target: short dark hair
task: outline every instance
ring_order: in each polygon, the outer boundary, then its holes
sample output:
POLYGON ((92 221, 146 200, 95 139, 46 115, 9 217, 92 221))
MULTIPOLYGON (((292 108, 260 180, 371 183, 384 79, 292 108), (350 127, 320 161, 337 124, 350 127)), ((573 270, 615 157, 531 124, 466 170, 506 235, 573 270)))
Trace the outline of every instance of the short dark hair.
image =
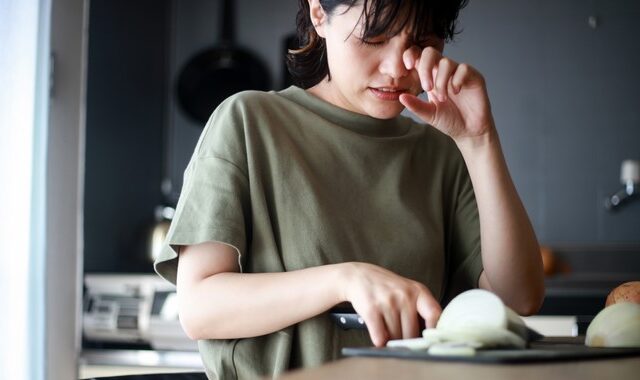
MULTIPOLYGON (((322 8, 329 17, 333 15, 337 7, 347 5, 349 9, 361 2, 363 3, 363 12, 361 16, 363 20, 364 31, 361 37, 365 39, 378 36, 383 34, 394 35, 400 32, 407 24, 411 25, 411 33, 415 41, 419 41, 427 35, 432 33, 446 41, 450 41, 458 33, 457 26, 457 20, 460 10, 467 5, 468 0, 319 0, 322 8)), ((308 0, 299 0, 299 8, 296 20, 299 49, 291 50, 287 56, 287 67, 298 85, 305 89, 314 86, 328 75, 330 76, 324 39, 318 36, 310 18, 310 10, 308 0)))

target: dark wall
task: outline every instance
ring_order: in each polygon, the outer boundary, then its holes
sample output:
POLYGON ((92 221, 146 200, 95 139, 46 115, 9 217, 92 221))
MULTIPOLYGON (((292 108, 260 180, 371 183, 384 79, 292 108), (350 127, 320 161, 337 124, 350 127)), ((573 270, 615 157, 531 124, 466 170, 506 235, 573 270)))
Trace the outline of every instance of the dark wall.
POLYGON ((84 215, 84 264, 86 272, 152 272, 151 264, 144 261, 146 230, 153 221, 154 209, 161 201, 160 185, 162 176, 163 138, 166 123, 167 49, 169 2, 160 0, 92 0, 90 5, 87 104, 86 153, 84 215))
POLYGON ((461 25, 464 29, 457 42, 446 50, 455 58, 472 63, 485 74, 500 135, 511 172, 541 241, 550 245, 640 244, 640 198, 614 213, 605 210, 603 203, 604 197, 620 189, 620 164, 625 158, 640 159, 640 93, 637 89, 640 84, 640 52, 638 48, 640 3, 632 0, 598 1, 568 0, 559 1, 493 0, 472 1, 462 13, 461 25), (595 27, 588 22, 590 17, 596 20, 595 27))

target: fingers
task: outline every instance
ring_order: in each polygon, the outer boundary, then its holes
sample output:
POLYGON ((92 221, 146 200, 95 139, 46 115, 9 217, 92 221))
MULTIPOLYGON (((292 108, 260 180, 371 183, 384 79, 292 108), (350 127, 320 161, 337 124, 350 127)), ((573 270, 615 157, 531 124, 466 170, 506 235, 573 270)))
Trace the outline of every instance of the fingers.
POLYGON ((458 66, 456 62, 446 57, 444 57, 436 50, 430 47, 423 50, 417 69, 423 89, 428 93, 431 101, 445 102, 448 98, 447 93, 449 83, 458 66))
POLYGON ((418 319, 418 315, 416 309, 412 307, 408 310, 401 310, 401 321, 402 333, 401 337, 404 339, 414 338, 420 336, 420 331, 418 319))
POLYGON ((384 314, 385 322, 390 339, 405 339, 418 337, 420 332, 419 329, 418 315, 416 307, 416 300, 410 293, 402 297, 402 302, 398 303, 396 307, 388 308, 384 314))
POLYGON ((368 329, 373 344, 378 347, 384 346, 389 339, 403 339, 418 337, 420 333, 419 315, 424 318, 429 326, 434 326, 441 311, 440 307, 426 286, 418 282, 400 276, 383 268, 369 264, 360 264, 355 267, 356 271, 349 284, 350 291, 346 298, 353 306, 355 310, 363 319, 368 329))
POLYGON ((458 94, 461 90, 464 85, 473 80, 478 80, 483 81, 482 76, 474 68, 467 64, 461 63, 463 64, 459 64, 450 82, 454 94, 458 94))
POLYGON ((431 47, 426 47, 422 52, 419 60, 416 67, 421 83, 423 89, 427 92, 432 90, 434 86, 434 73, 437 72, 437 65, 438 61, 442 58, 442 55, 435 49, 431 47))
POLYGON ((413 46, 403 52, 403 61, 407 70, 411 70, 415 68, 416 64, 419 60, 420 59, 421 51, 417 46, 413 46))
POLYGON ((415 96, 408 94, 402 94, 399 99, 399 100, 404 106, 423 120, 431 125, 434 121, 435 115, 437 107, 434 103, 430 102, 426 102, 420 99, 415 96))
POLYGON ((424 287, 423 291, 418 298, 416 304, 417 310, 420 315, 425 321, 426 328, 435 328, 438 320, 442 311, 442 308, 432 295, 428 289, 424 287))
POLYGON ((398 309, 393 307, 388 307, 384 312, 384 319, 387 331, 390 339, 401 339, 403 335, 403 328, 400 316, 398 313, 398 309))
POLYGON ((368 330, 370 336, 373 343, 376 347, 383 347, 390 338, 390 334, 389 334, 382 314, 372 309, 365 313, 361 314, 362 319, 363 318, 368 330))
POLYGON ((448 84, 454 72, 458 66, 458 64, 448 58, 444 57, 438 62, 437 69, 435 76, 435 86, 434 93, 440 102, 444 102, 447 100, 447 96, 448 84))
POLYGON ((432 47, 427 47, 418 54, 418 49, 414 46, 403 53, 403 60, 408 70, 414 69, 417 71, 422 89, 427 92, 431 101, 443 102, 447 101, 451 93, 456 95, 460 92, 462 87, 471 80, 480 76, 472 67, 467 64, 460 64, 442 55, 439 51, 432 47))
POLYGON ((410 304, 399 307, 388 307, 381 311, 372 309, 366 313, 361 315, 367 326, 373 344, 378 347, 383 347, 389 339, 404 339, 417 337, 420 333, 419 328, 417 309, 410 304))
POLYGON ((369 329, 370 335, 373 343, 378 347, 384 346, 389 339, 409 339, 421 336, 421 327, 419 317, 420 315, 425 321, 426 328, 435 328, 441 312, 441 308, 439 304, 433 297, 430 291, 422 284, 416 282, 410 286, 411 290, 407 292, 403 292, 403 295, 398 294, 395 300, 390 302, 385 308, 376 312, 372 310, 365 320, 369 329))

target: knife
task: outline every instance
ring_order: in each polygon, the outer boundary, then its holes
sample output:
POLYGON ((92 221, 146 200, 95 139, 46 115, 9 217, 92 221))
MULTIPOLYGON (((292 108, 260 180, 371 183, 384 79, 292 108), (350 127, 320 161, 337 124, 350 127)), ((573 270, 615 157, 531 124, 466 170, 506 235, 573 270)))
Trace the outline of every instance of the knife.
MULTIPOLYGON (((365 322, 356 312, 353 308, 350 303, 342 303, 333 308, 329 312, 330 316, 338 326, 345 330, 354 329, 367 329, 365 322)), ((426 324, 423 318, 419 317, 419 325, 420 331, 426 328, 426 324)))
MULTIPOLYGON (((365 322, 355 311, 352 306, 340 304, 329 311, 330 316, 338 326, 345 330, 354 329, 367 329, 365 322)), ((527 338, 527 342, 537 341, 542 340, 545 336, 526 325, 527 338)), ((425 320, 419 317, 420 327, 420 331, 425 329, 425 320)))

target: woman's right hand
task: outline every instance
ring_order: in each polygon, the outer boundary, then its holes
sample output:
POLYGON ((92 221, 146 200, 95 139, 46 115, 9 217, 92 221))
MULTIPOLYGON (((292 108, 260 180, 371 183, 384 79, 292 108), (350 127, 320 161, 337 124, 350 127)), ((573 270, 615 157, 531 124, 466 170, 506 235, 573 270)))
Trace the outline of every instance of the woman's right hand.
POLYGON ((388 340, 414 338, 420 336, 420 327, 418 315, 424 319, 427 328, 434 328, 442 311, 441 307, 427 287, 420 283, 400 276, 390 271, 376 265, 365 263, 353 262, 344 264, 348 266, 343 298, 350 303, 366 324, 373 344, 378 347, 384 346, 388 340))

